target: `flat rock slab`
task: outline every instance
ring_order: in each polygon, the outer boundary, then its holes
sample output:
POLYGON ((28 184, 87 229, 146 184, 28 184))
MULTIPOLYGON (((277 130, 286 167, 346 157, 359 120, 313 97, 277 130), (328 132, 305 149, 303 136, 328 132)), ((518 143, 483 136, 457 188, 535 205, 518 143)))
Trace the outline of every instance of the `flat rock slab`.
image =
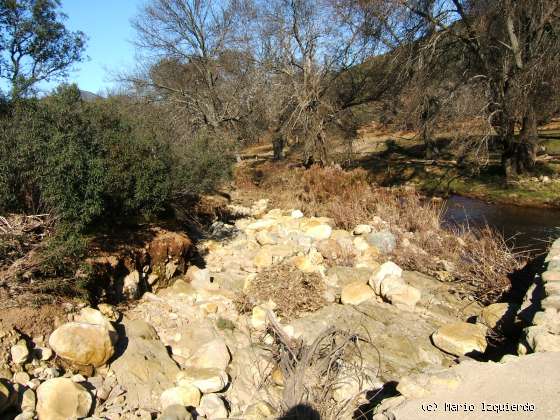
POLYGON ((410 420, 439 419, 452 420, 509 419, 534 420, 541 419, 560 419, 559 409, 560 393, 560 352, 550 353, 537 353, 509 360, 505 363, 481 362, 470 361, 462 363, 451 369, 460 379, 460 384, 457 388, 444 390, 420 399, 409 400, 389 411, 395 420, 410 420), (451 411, 451 404, 464 404, 459 411, 451 411), (473 411, 464 411, 465 404, 469 404, 473 411), (516 411, 511 411, 512 404, 519 404, 516 411), (510 411, 502 411, 507 409, 508 402, 510 406, 510 411))

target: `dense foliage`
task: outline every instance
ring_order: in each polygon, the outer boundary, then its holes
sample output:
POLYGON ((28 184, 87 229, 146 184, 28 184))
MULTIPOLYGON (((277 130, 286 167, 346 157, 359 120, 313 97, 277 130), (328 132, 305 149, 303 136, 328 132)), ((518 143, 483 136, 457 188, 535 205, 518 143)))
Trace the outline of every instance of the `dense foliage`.
POLYGON ((7 108, 1 121, 0 138, 4 146, 0 150, 0 211, 51 212, 62 222, 80 231, 98 222, 121 220, 125 218, 150 217, 160 214, 169 204, 174 194, 204 192, 213 189, 229 172, 228 161, 208 138, 199 138, 178 146, 170 141, 171 132, 163 127, 155 115, 135 113, 117 100, 84 102, 77 87, 64 87, 48 98, 20 101, 7 108))

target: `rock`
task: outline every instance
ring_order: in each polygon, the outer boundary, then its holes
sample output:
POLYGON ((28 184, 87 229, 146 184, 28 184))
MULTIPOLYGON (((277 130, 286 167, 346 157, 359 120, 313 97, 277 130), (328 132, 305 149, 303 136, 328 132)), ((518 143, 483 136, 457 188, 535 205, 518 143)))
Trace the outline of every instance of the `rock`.
POLYGON ((159 411, 159 396, 166 389, 173 387, 179 370, 176 364, 169 356, 167 349, 157 338, 157 334, 152 326, 143 321, 126 321, 125 326, 126 337, 128 341, 125 352, 110 365, 119 384, 127 393, 127 405, 134 409, 144 409, 150 411, 159 411))
POLYGON ((458 322, 453 324, 445 325, 432 334, 432 340, 434 345, 445 352, 458 356, 463 355, 467 355, 471 353, 484 353, 487 346, 486 336, 488 328, 481 324, 474 324, 463 322, 458 322))
POLYGON ((481 362, 469 361, 463 362, 450 369, 452 374, 460 379, 460 384, 454 387, 446 387, 437 390, 427 397, 408 399, 388 408, 383 418, 412 420, 445 419, 478 420, 485 418, 508 419, 550 419, 558 417, 557 391, 560 386, 560 371, 551 367, 560 365, 560 353, 539 353, 517 358, 506 363, 481 362), (427 402, 438 409, 434 412, 422 411, 421 406, 427 402), (522 401, 514 409, 508 408, 515 406, 511 402, 513 396, 522 396, 522 401), (446 404, 450 409, 454 405, 459 409, 455 412, 443 410, 446 404), (466 403, 473 406, 473 410, 463 408, 458 403, 466 403), (483 411, 483 403, 486 404, 487 413, 483 411), (544 380, 547 386, 542 386, 544 380), (496 411, 492 411, 494 406, 496 411))
POLYGON ((294 219, 299 219, 304 217, 304 214, 299 210, 293 210, 291 213, 291 217, 294 219))
POLYGON ((309 236, 316 240, 322 240, 327 239, 331 236, 332 232, 331 226, 324 224, 320 224, 313 225, 309 227, 304 231, 305 235, 309 236))
POLYGON ((228 412, 224 402, 222 398, 215 394, 209 394, 203 396, 200 401, 200 407, 196 410, 205 416, 210 419, 224 419, 228 417, 228 412))
POLYGON ((85 323, 71 322, 63 325, 55 330, 51 335, 49 339, 49 345, 55 351, 57 355, 63 358, 79 365, 91 365, 95 367, 103 366, 112 356, 115 350, 114 345, 114 333, 103 326, 85 323))
POLYGON ((123 296, 127 299, 137 299, 140 295, 141 292, 140 287, 140 273, 136 270, 135 270, 126 275, 123 281, 123 287, 122 292, 123 296))
POLYGON ((16 364, 23 364, 28 360, 29 356, 29 350, 26 343, 24 339, 20 339, 15 345, 10 348, 10 353, 12 361, 16 364))
POLYGON ((380 232, 371 233, 364 236, 369 245, 373 246, 380 250, 382 253, 387 254, 392 253, 396 246, 396 239, 393 233, 389 231, 382 231, 380 232))
POLYGON ((403 272, 401 268, 393 262, 390 261, 383 264, 374 272, 369 281, 370 286, 374 289, 377 294, 381 294, 380 287, 382 282, 384 278, 390 275, 401 277, 403 272))
MULTIPOLYGON (((403 306, 409 308, 414 308, 421 298, 421 291, 409 285, 405 285, 401 288, 393 289, 386 293, 384 296, 391 304, 399 306, 403 306)), ((381 284, 385 283, 390 276, 383 280, 385 281, 381 284)))
POLYGON ((36 408, 37 399, 35 393, 32 389, 27 388, 23 392, 21 396, 20 408, 23 413, 29 413, 33 414, 35 412, 36 408))
POLYGON ((366 301, 375 297, 375 293, 371 287, 367 284, 360 282, 355 282, 347 285, 342 288, 341 295, 341 300, 342 304, 358 305, 366 301))
POLYGON ((271 374, 271 378, 274 384, 280 387, 284 387, 285 385, 285 380, 284 375, 281 369, 277 366, 277 367, 273 369, 271 374))
POLYGON ((332 239, 325 239, 317 242, 316 246, 317 250, 325 259, 333 261, 340 258, 345 254, 341 246, 336 240, 332 239))
POLYGON ((482 309, 478 321, 492 329, 498 329, 506 333, 510 333, 514 330, 515 319, 519 309, 519 305, 507 303, 494 303, 482 309))
POLYGON ((53 355, 53 351, 50 349, 51 348, 38 346, 33 349, 34 354, 36 358, 42 361, 47 361, 51 359, 53 355))
POLYGON ((273 262, 273 257, 270 249, 265 247, 258 251, 253 260, 255 267, 260 268, 266 268, 272 266, 273 262))
POLYGON ((24 372, 16 372, 13 377, 13 382, 22 385, 26 385, 30 380, 31 379, 28 373, 24 372))
POLYGON ((80 313, 75 317, 74 321, 76 322, 97 325, 101 326, 112 332, 111 336, 114 343, 117 341, 117 336, 116 331, 114 327, 110 321, 104 316, 100 310, 97 310, 90 307, 86 307, 81 309, 80 313))
POLYGON ((207 269, 202 269, 196 266, 192 265, 186 270, 185 279, 189 282, 192 287, 199 289, 208 289, 215 288, 215 285, 212 284, 211 279, 210 271, 207 269))
POLYGON ((353 233, 355 235, 362 235, 371 233, 372 229, 370 225, 363 224, 359 224, 361 225, 358 225, 354 228, 353 233))
POLYGON ((55 378, 42 383, 37 390, 37 412, 39 420, 63 420, 86 417, 91 409, 92 403, 92 397, 83 386, 75 383, 67 378, 55 378))
POLYGON ((267 321, 267 314, 269 309, 262 305, 258 305, 254 307, 253 306, 251 319, 250 321, 251 325, 254 329, 261 330, 265 328, 267 321))
POLYGON ((191 385, 187 385, 183 386, 178 386, 170 388, 166 390, 162 393, 160 398, 160 402, 162 409, 166 408, 173 405, 181 405, 187 407, 198 407, 200 403, 201 395, 200 391, 195 386, 191 385))
POLYGON ((256 233, 255 238, 257 241, 261 246, 268 245, 273 245, 277 243, 278 241, 278 237, 267 230, 261 230, 256 233))
POLYGON ((334 266, 327 271, 326 281, 329 286, 336 287, 343 287, 349 284, 357 282, 367 284, 369 279, 372 274, 372 270, 365 268, 356 268, 340 266, 334 266))
POLYGON ((180 372, 177 376, 177 384, 180 386, 189 385, 193 385, 200 390, 203 394, 218 392, 224 389, 227 385, 229 381, 228 375, 225 371, 217 369, 209 368, 190 367, 187 369, 180 372))
POLYGON ((255 403, 250 405, 245 409, 243 417, 246 420, 267 420, 276 417, 276 413, 273 407, 268 403, 264 401, 259 401, 255 403))
POLYGON ((353 243, 354 248, 358 251, 362 253, 368 250, 370 247, 369 243, 361 236, 357 236, 359 237, 354 238, 353 243))
POLYGON ((391 274, 392 275, 385 276, 381 282, 379 286, 379 294, 384 298, 388 300, 388 296, 393 293, 397 292, 404 289, 406 285, 403 279, 399 276, 391 274))
POLYGON ((160 229, 154 229, 155 238, 148 244, 147 251, 150 257, 150 262, 152 267, 162 269, 168 261, 175 261, 181 271, 184 267, 186 258, 191 250, 193 245, 189 237, 185 233, 167 231, 160 229))
POLYGON ((192 420, 192 416, 183 405, 174 404, 166 407, 158 418, 158 420, 192 420))
POLYGON ((231 359, 229 351, 222 337, 218 337, 210 341, 200 345, 194 354, 185 361, 187 366, 193 366, 199 368, 203 368, 223 370, 227 367, 231 359))
POLYGON ((318 272, 321 270, 320 261, 317 265, 318 258, 314 255, 310 255, 293 257, 291 260, 292 264, 299 270, 305 273, 311 273, 318 272))

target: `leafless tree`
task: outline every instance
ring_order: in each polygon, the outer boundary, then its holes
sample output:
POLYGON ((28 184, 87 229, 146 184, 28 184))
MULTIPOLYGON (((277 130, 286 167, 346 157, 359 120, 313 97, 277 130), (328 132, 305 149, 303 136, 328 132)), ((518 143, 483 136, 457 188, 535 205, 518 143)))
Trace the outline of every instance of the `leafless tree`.
MULTIPOLYGON (((433 69, 434 62, 447 56, 451 50, 453 59, 448 62, 455 67, 455 79, 461 84, 485 92, 486 104, 483 110, 489 124, 503 145, 502 164, 508 177, 527 171, 534 165, 536 157, 536 146, 538 139, 537 124, 548 116, 549 110, 556 109, 552 104, 558 98, 560 42, 560 3, 555 0, 440 0, 388 0, 404 19, 390 23, 392 32, 405 41, 417 45, 418 54, 413 55, 415 62, 426 60, 424 69, 433 69), (516 136, 516 127, 520 127, 520 133, 516 136)), ((450 82, 451 78, 445 77, 443 81, 450 82)))

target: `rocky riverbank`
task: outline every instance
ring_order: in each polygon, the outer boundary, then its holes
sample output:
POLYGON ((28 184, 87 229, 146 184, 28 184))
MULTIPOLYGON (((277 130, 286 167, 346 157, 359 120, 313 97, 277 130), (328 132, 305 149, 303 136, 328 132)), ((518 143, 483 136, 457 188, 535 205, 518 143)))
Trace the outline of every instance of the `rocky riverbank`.
MULTIPOLYGON (((277 418, 299 404, 308 404, 325 418, 343 418, 372 414, 374 403, 396 381, 400 396, 384 401, 377 409, 378 415, 411 399, 459 383, 448 369, 468 357, 483 358, 494 330, 503 334, 527 326, 517 315, 519 308, 503 302, 485 308, 461 293, 443 275, 436 278, 403 269, 390 260, 394 249, 412 245, 394 234, 379 217, 350 231, 336 229, 332 220, 322 217, 307 217, 299 210, 268 209, 264 199, 249 208, 234 206, 230 210, 239 217, 234 224, 215 223, 212 231, 216 240, 201 241, 197 246, 201 260, 187 268, 177 263, 175 254, 185 254, 185 246, 149 249, 159 257, 157 274, 135 263, 127 266, 129 272, 117 281, 130 304, 119 308, 102 303, 96 307, 70 306, 50 336, 29 337, 10 329, 0 332, 0 411, 6 418, 50 420, 76 418, 106 419, 277 418)), ((554 283, 558 243, 549 256, 549 273, 542 276, 545 285, 554 283)), ((540 351, 528 336, 526 351, 540 351)), ((543 320, 558 309, 545 305, 543 320)))

